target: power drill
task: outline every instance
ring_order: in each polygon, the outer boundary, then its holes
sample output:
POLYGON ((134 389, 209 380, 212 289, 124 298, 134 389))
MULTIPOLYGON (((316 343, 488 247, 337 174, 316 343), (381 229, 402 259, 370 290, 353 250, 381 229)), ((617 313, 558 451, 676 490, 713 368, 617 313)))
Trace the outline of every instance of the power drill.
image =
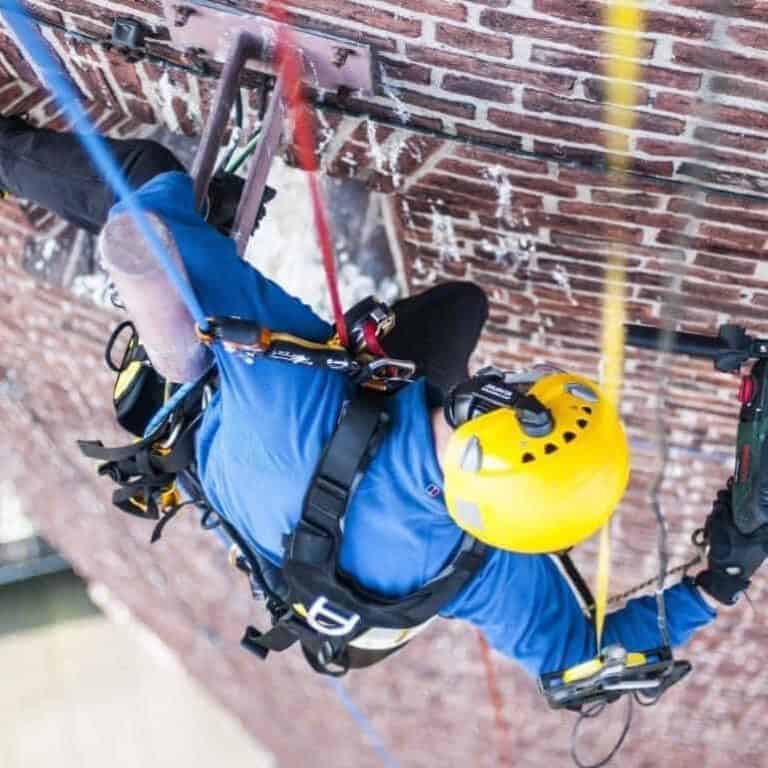
POLYGON ((738 372, 745 363, 753 361, 750 371, 742 375, 738 398, 741 404, 737 437, 735 469, 731 486, 731 502, 735 526, 747 537, 768 522, 768 470, 763 471, 763 466, 768 467, 768 339, 758 339, 748 335, 743 327, 731 324, 720 325, 718 336, 711 336, 680 332, 670 334, 665 341, 665 332, 651 327, 626 324, 626 343, 631 346, 665 351, 713 360, 716 371, 738 372))

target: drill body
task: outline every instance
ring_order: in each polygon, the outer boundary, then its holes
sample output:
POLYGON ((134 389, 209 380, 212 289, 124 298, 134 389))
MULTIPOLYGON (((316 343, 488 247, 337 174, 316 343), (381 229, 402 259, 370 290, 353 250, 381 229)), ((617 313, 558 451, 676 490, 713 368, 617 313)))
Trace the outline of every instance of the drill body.
POLYGON ((753 363, 751 371, 743 377, 739 395, 742 403, 737 434, 736 463, 731 490, 734 523, 742 534, 749 535, 768 522, 768 360, 760 359, 753 363))

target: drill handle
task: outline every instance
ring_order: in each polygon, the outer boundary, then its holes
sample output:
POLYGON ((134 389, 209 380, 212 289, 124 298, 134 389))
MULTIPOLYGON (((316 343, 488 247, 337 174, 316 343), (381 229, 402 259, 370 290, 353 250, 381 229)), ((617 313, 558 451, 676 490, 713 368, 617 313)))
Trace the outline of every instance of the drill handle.
MULTIPOLYGON (((685 332, 675 332, 671 334, 671 345, 668 351, 675 354, 682 354, 713 360, 716 369, 725 372, 737 371, 744 362, 751 358, 768 356, 768 342, 755 339, 747 334, 743 327, 730 324, 725 324, 720 326, 717 337, 685 332)), ((666 346, 665 332, 660 328, 628 324, 625 327, 627 344, 636 347, 658 350, 666 346)))

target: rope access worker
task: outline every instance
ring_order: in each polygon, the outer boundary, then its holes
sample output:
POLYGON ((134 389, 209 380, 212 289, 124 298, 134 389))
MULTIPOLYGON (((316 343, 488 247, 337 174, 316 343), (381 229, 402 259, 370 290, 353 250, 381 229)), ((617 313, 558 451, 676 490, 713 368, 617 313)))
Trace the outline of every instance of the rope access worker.
MULTIPOLYGON (((299 641, 313 669, 332 673, 373 663, 406 644, 436 616, 469 621, 481 630, 491 645, 535 675, 568 667, 596 656, 595 631, 552 555, 580 543, 606 523, 623 494, 629 477, 629 446, 617 412, 593 381, 548 366, 512 373, 487 368, 470 377, 467 366, 488 313, 484 292, 470 283, 443 284, 394 304, 394 327, 362 342, 373 358, 415 361, 417 375, 388 394, 364 388, 337 365, 309 365, 295 356, 249 353, 248 340, 273 332, 291 349, 338 351, 334 327, 238 257, 233 242, 205 222, 196 210, 190 176, 175 168, 146 181, 136 195, 211 322, 210 329, 149 326, 157 305, 141 304, 141 291, 122 295, 154 367, 170 381, 185 378, 160 365, 163 332, 172 345, 184 336, 205 353, 204 363, 150 419, 142 419, 143 439, 119 450, 85 442, 85 453, 106 462, 101 470, 121 484, 115 503, 129 511, 169 515, 169 483, 177 479, 235 544, 256 592, 266 594, 275 625, 264 634, 250 627, 243 642, 262 657, 299 641)), ((728 492, 722 491, 706 521, 710 555, 705 570, 666 589, 664 594, 671 645, 681 645, 716 616, 709 600, 734 603, 765 557, 766 535, 741 536, 733 523, 728 492)), ((136 231, 123 203, 113 207, 101 238, 102 254, 116 276, 140 277, 155 258, 136 231)), ((660 646, 655 600, 642 596, 607 616, 603 641, 637 651, 660 646)), ((133 343, 121 368, 123 376, 141 347, 133 343)), ((163 296, 174 296, 174 287, 162 273, 163 296)))

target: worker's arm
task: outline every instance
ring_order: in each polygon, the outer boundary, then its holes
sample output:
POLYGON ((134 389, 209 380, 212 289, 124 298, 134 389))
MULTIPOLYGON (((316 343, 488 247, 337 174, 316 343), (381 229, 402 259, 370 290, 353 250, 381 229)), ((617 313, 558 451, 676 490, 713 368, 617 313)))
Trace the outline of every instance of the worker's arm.
MULTIPOLYGON (((544 555, 525 555, 492 549, 483 568, 467 587, 441 612, 444 616, 468 620, 479 627, 493 647, 517 661, 532 675, 559 670, 596 656, 596 644, 594 627, 585 617, 569 586, 552 560, 544 555)), ((618 642, 630 651, 650 650, 661 645, 654 597, 645 597, 629 601, 624 608, 607 616, 605 628, 605 643, 618 642)), ((664 591, 671 642, 676 646, 686 643, 695 630, 710 623, 717 614, 703 600, 696 587, 682 581, 664 591)))
MULTIPOLYGON (((142 186, 138 193, 138 199, 143 208, 158 215, 171 230, 176 240, 194 291, 205 313, 211 316, 239 316, 264 326, 315 341, 326 341, 332 333, 332 327, 322 320, 307 306, 238 257, 234 241, 220 234, 203 220, 195 208, 192 180, 186 173, 171 172, 158 175, 142 186)), ((121 203, 112 209, 111 215, 125 209, 121 203)))

